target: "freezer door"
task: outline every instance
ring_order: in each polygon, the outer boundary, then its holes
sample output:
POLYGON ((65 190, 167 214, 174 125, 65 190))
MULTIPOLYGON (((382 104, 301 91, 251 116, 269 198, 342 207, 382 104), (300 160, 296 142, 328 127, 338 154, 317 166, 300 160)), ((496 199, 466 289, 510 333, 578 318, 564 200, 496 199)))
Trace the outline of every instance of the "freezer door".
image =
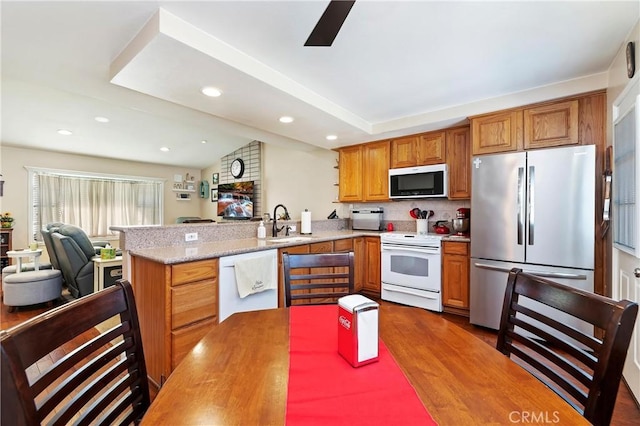
MULTIPOLYGON (((472 258, 470 274, 471 281, 470 290, 470 323, 498 330, 499 326, 501 313, 508 276, 508 272, 513 268, 519 268, 526 272, 535 274, 561 284, 591 292, 594 292, 594 278, 593 271, 576 269, 548 267, 536 265, 490 261, 472 258)), ((525 303, 567 325, 575 327, 587 333, 593 333, 593 327, 582 321, 578 320, 554 309, 529 300, 525 303)))
POLYGON ((471 235, 471 256, 479 258, 523 262, 525 253, 524 244, 525 199, 526 177, 526 153, 516 153, 480 156, 474 157, 472 162, 471 235))
POLYGON ((525 262, 530 263, 588 269, 594 269, 594 250, 595 238, 594 234, 595 202, 595 145, 589 145, 534 151, 528 151, 527 168, 527 209, 525 262))

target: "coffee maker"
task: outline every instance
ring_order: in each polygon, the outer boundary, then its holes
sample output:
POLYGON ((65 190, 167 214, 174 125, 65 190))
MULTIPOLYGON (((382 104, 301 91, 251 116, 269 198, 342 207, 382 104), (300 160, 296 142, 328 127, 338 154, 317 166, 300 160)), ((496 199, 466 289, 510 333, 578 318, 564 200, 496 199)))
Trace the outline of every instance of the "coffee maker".
POLYGON ((458 236, 469 236, 470 208, 459 208, 456 213, 456 218, 452 220, 454 233, 455 231, 458 236))

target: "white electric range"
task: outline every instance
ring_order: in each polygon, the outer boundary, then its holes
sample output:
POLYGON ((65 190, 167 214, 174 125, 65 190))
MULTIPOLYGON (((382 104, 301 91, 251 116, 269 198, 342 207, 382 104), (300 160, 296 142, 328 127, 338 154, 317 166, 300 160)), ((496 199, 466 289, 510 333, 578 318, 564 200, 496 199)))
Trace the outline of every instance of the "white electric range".
POLYGON ((381 299, 435 311, 442 312, 441 267, 441 242, 443 235, 432 233, 423 234, 396 232, 386 232, 381 234, 381 299))

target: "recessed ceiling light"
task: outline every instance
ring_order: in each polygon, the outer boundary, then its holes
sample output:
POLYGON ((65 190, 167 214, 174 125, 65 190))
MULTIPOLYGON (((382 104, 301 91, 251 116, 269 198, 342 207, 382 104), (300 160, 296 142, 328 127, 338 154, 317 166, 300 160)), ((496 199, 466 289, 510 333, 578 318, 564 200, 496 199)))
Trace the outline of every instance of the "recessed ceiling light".
POLYGON ((207 142, 207 140, 202 140, 201 142, 202 144, 206 144, 207 142))
POLYGON ((166 152, 170 151, 170 148, 166 147, 161 147, 160 150, 164 152, 166 152))
POLYGON ((294 119, 292 117, 288 116, 283 116, 279 118, 279 121, 283 123, 290 123, 294 121, 294 119))
POLYGON ((327 134, 326 139, 330 141, 337 140, 337 136, 335 135, 328 135, 327 134))
POLYGON ((72 131, 65 129, 58 129, 57 132, 58 134, 63 135, 71 135, 73 134, 72 131))
POLYGON ((221 96, 222 92, 218 89, 214 87, 205 87, 200 91, 205 95, 211 97, 217 97, 221 96))
POLYGON ((97 116, 93 119, 95 119, 95 121, 102 123, 108 123, 110 120, 108 118, 100 116, 97 116))

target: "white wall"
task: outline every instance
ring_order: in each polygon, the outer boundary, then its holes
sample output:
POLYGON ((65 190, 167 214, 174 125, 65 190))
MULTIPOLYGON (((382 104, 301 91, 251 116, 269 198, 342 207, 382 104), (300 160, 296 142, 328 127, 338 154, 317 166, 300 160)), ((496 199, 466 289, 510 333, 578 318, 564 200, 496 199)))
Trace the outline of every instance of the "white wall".
POLYGON ((173 224, 178 216, 199 216, 201 207, 197 192, 192 195, 192 201, 177 201, 176 196, 172 189, 172 183, 175 174, 180 174, 184 176, 188 173, 194 176, 196 180, 200 181, 200 170, 126 161, 21 148, 10 146, 1 146, 0 151, 0 163, 4 181, 4 195, 0 199, 0 212, 10 211, 14 217, 13 246, 18 247, 25 247, 30 239, 28 221, 28 196, 29 190, 28 173, 24 166, 42 167, 56 169, 159 178, 166 179, 164 194, 165 199, 164 216, 164 224, 173 224))
POLYGON ((263 179, 264 211, 271 213, 277 204, 284 204, 287 208, 292 220, 300 220, 302 211, 308 209, 311 213, 312 220, 319 220, 324 219, 339 205, 332 203, 337 200, 338 188, 334 184, 338 182, 338 171, 334 168, 338 154, 334 151, 319 148, 311 151, 299 151, 291 149, 287 149, 268 144, 263 144, 263 179))

